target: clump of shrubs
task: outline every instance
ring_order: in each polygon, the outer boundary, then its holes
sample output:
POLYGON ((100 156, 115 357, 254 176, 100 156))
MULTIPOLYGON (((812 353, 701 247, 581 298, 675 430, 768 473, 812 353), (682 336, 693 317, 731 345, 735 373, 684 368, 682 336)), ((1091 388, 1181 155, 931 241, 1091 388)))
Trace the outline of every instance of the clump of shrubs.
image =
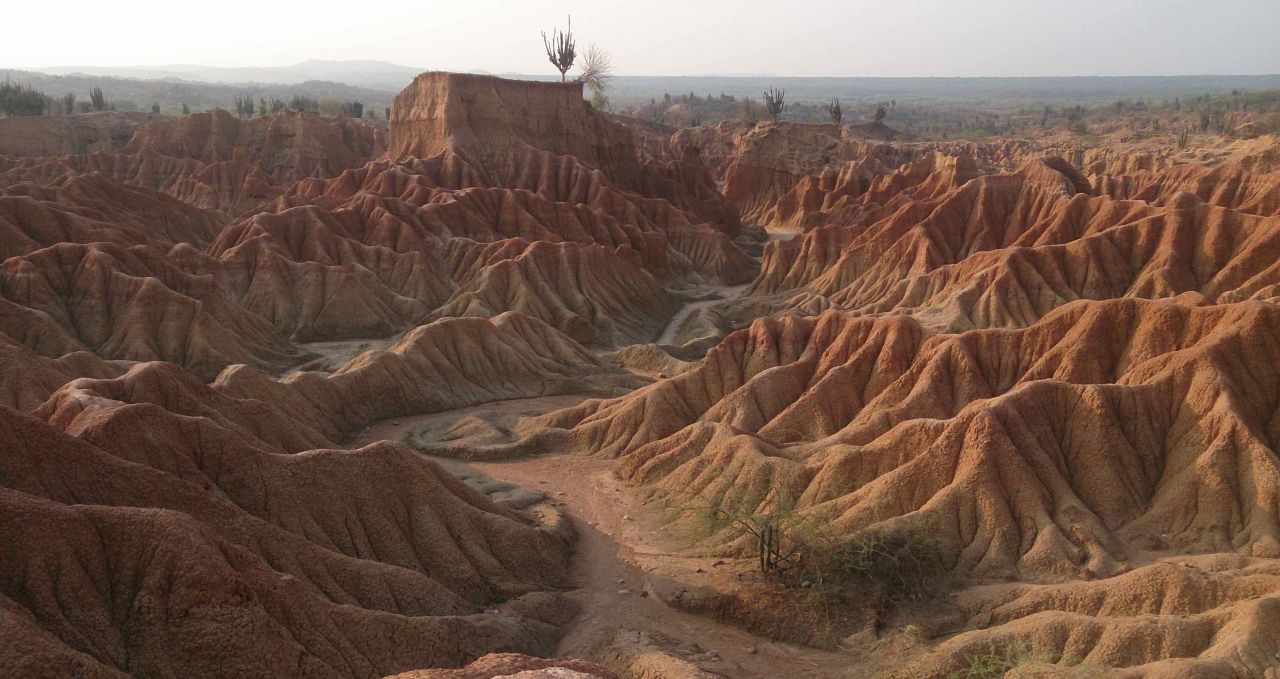
MULTIPOLYGON (((948 673, 945 679, 998 679, 1005 676, 1009 671, 1028 664, 1048 661, 1042 654, 1036 653, 1030 644, 1020 639, 1014 639, 1004 644, 988 643, 984 649, 970 653, 964 660, 964 664, 959 668, 948 673)), ((1086 673, 1088 668, 1082 668, 1086 673)))
POLYGON ((288 108, 296 111, 305 112, 319 112, 320 106, 318 99, 314 97, 310 97, 303 95, 294 95, 289 103, 288 108))
POLYGON ((27 116, 48 115, 52 108, 53 99, 42 92, 29 85, 15 84, 7 80, 0 84, 0 114, 7 116, 27 116))
POLYGON ((793 571, 787 574, 789 581, 807 583, 814 593, 833 604, 871 610, 882 616, 903 604, 932 597, 946 588, 947 576, 956 559, 926 521, 909 521, 892 528, 864 531, 846 539, 809 545, 793 571))

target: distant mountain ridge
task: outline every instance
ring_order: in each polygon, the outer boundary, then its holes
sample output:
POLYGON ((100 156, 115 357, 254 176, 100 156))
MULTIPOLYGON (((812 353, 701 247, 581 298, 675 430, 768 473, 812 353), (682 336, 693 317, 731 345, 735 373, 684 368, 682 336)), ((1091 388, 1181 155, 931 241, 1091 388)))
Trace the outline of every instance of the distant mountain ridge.
MULTIPOLYGON (((634 106, 672 94, 723 95, 758 98, 769 86, 785 90, 790 102, 818 102, 838 98, 846 102, 902 102, 936 104, 978 104, 1010 109, 1025 105, 1098 105, 1120 100, 1167 100, 1245 91, 1280 90, 1280 74, 1250 75, 986 77, 804 77, 767 75, 615 76, 609 97, 616 106, 634 106)), ((28 82, 55 96, 71 91, 85 98, 91 86, 100 86, 143 107, 157 101, 166 112, 183 102, 202 107, 230 105, 235 94, 288 98, 294 94, 361 101, 380 110, 390 104, 390 97, 427 69, 373 60, 309 60, 291 65, 263 67, 218 67, 191 65, 120 67, 98 66, 63 66, 7 71, 0 63, 0 76, 9 75, 19 82, 28 82)), ((499 77, 524 80, 556 80, 558 75, 502 72, 499 77)))
POLYGON ((196 65, 175 65, 135 67, 65 66, 27 69, 52 75, 68 75, 79 74, 104 77, 135 78, 153 80, 181 80, 223 84, 254 83, 291 85, 309 81, 330 81, 354 86, 397 91, 419 73, 427 69, 399 65, 387 62, 371 60, 341 61, 311 59, 297 64, 275 67, 216 67, 196 65))
POLYGON ((368 118, 383 118, 394 93, 392 88, 351 85, 331 80, 311 80, 288 84, 264 83, 225 83, 170 76, 162 78, 126 77, 78 72, 62 75, 25 70, 0 69, 0 79, 32 86, 52 97, 60 97, 68 93, 75 94, 79 102, 88 102, 91 89, 100 87, 119 112, 147 111, 152 104, 159 105, 161 114, 179 114, 186 105, 192 113, 218 107, 234 111, 236 97, 247 96, 260 104, 262 100, 281 99, 288 102, 295 96, 319 99, 322 104, 329 103, 331 108, 344 102, 363 102, 368 118))

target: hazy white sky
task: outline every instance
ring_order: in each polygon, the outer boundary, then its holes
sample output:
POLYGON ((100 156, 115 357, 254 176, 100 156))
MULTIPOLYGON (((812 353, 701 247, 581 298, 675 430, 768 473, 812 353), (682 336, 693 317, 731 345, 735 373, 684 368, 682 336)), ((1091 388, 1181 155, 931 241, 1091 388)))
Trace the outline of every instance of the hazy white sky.
POLYGON ((0 68, 65 65, 120 66, 177 64, 281 66, 307 59, 379 59, 422 68, 500 72, 552 73, 542 53, 539 31, 563 24, 569 12, 581 45, 595 41, 613 55, 620 74, 657 75, 766 73, 784 75, 878 76, 1232 74, 1280 72, 1280 0, 646 0, 447 0, 361 0, 333 1, 223 0, 207 4, 170 0, 6 0, 4 23, 16 27, 0 45, 0 68))

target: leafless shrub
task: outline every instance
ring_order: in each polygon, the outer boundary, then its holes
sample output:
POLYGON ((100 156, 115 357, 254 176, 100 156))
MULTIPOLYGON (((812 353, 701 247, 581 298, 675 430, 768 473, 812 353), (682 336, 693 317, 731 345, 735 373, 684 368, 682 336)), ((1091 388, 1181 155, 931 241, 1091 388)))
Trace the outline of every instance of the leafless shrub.
POLYGON ((591 43, 583 55, 580 74, 578 80, 597 92, 603 93, 609 89, 614 75, 614 67, 611 56, 596 44, 591 43))

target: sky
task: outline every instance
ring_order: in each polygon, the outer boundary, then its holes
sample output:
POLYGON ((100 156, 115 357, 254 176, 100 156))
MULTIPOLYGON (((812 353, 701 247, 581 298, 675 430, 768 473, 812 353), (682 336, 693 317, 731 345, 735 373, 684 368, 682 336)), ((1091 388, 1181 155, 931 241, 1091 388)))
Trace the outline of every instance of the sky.
POLYGON ((10 0, 4 9, 5 23, 30 30, 7 31, 0 48, 0 68, 192 64, 216 66, 283 66, 309 59, 376 59, 427 69, 552 74, 542 49, 540 31, 563 25, 571 13, 580 48, 593 41, 612 55, 619 75, 931 76, 1280 74, 1280 0, 624 0, 460 0, 332 1, 220 0, 216 3, 140 0, 10 0))

